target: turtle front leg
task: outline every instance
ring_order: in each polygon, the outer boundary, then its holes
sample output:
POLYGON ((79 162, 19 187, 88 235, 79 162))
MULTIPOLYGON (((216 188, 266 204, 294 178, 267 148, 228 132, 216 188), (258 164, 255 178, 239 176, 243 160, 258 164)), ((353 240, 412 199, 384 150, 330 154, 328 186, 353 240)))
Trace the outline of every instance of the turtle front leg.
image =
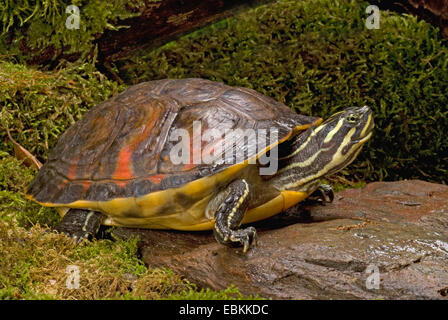
POLYGON ((251 188, 245 179, 233 181, 228 187, 228 195, 218 208, 215 214, 215 223, 213 231, 216 239, 222 244, 233 246, 236 245, 243 245, 243 252, 246 253, 252 243, 256 242, 256 231, 254 227, 249 227, 245 229, 238 229, 247 210, 249 203, 249 199, 251 195, 251 188))
POLYGON ((64 216, 60 222, 56 227, 57 231, 64 233, 77 240, 78 243, 85 239, 90 240, 95 236, 99 229, 103 218, 103 214, 99 212, 89 210, 77 209, 70 209, 64 216))

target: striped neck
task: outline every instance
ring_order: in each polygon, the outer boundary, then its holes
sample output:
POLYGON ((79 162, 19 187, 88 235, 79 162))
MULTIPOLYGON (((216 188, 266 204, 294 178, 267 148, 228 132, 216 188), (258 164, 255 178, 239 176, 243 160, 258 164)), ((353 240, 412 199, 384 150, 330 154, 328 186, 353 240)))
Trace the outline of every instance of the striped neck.
POLYGON ((275 187, 280 190, 297 190, 304 191, 315 185, 322 178, 337 172, 341 170, 352 162, 359 153, 364 143, 370 138, 373 127, 373 120, 370 108, 365 107, 361 108, 350 108, 335 114, 319 126, 311 128, 292 139, 290 146, 289 154, 279 159, 279 171, 270 178, 275 187))

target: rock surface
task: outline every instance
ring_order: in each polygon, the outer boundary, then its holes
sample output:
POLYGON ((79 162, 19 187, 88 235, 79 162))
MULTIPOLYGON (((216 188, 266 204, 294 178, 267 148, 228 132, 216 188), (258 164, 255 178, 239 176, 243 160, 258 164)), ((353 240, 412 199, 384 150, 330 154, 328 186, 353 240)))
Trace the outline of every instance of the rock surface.
POLYGON ((142 259, 150 266, 167 267, 201 286, 220 290, 234 284, 246 295, 257 294, 265 298, 286 299, 448 299, 448 186, 413 180, 408 181, 371 183, 362 189, 348 189, 337 194, 333 203, 325 205, 307 205, 294 208, 283 214, 255 224, 258 231, 258 245, 243 255, 241 248, 230 248, 217 244, 209 231, 201 233, 129 229, 117 229, 113 232, 120 237, 140 235, 142 259), (376 288, 374 280, 377 275, 375 268, 379 273, 379 288, 376 288))

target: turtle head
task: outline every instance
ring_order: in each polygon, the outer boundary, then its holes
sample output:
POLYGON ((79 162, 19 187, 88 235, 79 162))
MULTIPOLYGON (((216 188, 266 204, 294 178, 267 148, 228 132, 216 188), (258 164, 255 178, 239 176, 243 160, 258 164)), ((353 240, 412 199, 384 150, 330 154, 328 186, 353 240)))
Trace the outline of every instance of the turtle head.
POLYGON ((306 190, 311 185, 325 176, 338 172, 351 163, 359 153, 364 143, 371 137, 374 124, 372 113, 369 107, 365 106, 363 107, 354 107, 348 108, 343 111, 336 113, 319 125, 311 128, 302 134, 296 137, 293 143, 294 148, 289 155, 281 159, 280 168, 277 175, 276 184, 280 188, 285 189, 306 190))
POLYGON ((366 106, 362 107, 352 107, 344 110, 333 115, 314 130, 315 140, 320 147, 321 153, 319 157, 321 164, 327 166, 329 169, 326 175, 334 173, 349 165, 356 157, 360 151, 364 143, 370 139, 374 127, 374 123, 371 109, 366 106))

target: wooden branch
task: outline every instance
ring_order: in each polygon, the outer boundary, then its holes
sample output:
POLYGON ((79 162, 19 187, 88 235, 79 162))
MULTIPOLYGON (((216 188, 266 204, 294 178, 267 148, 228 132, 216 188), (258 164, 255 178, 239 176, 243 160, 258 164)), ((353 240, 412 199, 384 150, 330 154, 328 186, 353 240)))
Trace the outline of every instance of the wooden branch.
MULTIPOLYGON (((129 28, 123 28, 116 31, 112 30, 106 30, 95 40, 94 44, 98 45, 98 63, 107 65, 114 61, 126 58, 139 49, 158 46, 174 39, 179 36, 236 13, 238 11, 243 10, 272 1, 273 0, 164 0, 159 2, 147 2, 145 6, 140 8, 140 15, 117 22, 117 24, 129 26, 129 28)), ((34 64, 47 64, 54 67, 62 59, 73 61, 80 57, 80 53, 67 54, 62 50, 56 50, 50 46, 38 54, 33 55, 29 63, 34 64)))
POLYGON ((268 1, 238 0, 187 0, 183 1, 175 0, 165 0, 158 3, 151 3, 147 6, 139 17, 131 18, 123 22, 123 24, 132 26, 128 29, 124 29, 117 31, 113 31, 107 30, 98 41, 100 57, 102 61, 109 62, 129 56, 134 51, 141 48, 151 46, 158 46, 175 38, 175 37, 186 33, 233 14, 238 10, 243 10, 247 8, 268 1))

